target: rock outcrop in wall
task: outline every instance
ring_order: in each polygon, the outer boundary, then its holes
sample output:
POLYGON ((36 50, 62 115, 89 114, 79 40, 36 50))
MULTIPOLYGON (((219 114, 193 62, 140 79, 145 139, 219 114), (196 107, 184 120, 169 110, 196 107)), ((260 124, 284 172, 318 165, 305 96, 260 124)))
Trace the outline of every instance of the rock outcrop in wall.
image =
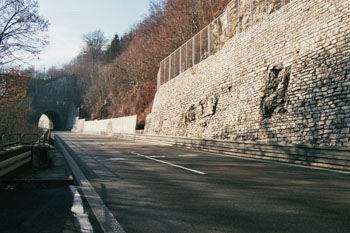
POLYGON ((335 1, 331 0, 294 0, 255 25, 229 39, 219 51, 160 87, 154 101, 152 112, 147 118, 145 132, 149 134, 221 139, 240 141, 279 142, 299 144, 342 146, 350 146, 350 4, 350 0, 335 1))

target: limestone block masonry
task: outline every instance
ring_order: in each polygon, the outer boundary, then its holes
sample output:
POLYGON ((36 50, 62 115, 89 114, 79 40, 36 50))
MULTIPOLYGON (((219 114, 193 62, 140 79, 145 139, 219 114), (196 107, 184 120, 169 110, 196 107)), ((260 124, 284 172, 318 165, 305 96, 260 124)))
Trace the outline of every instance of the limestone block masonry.
POLYGON ((145 132, 147 134, 215 139, 223 139, 235 141, 275 142, 329 146, 350 146, 350 4, 350 0, 294 0, 262 21, 235 36, 226 42, 221 50, 160 87, 155 97, 152 112, 147 118, 145 132))

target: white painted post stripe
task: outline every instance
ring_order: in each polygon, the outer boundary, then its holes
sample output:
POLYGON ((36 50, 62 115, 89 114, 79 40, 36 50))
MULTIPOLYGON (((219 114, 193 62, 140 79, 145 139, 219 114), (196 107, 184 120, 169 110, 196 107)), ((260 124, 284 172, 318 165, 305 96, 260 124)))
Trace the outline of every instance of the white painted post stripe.
POLYGON ((144 155, 136 152, 131 152, 132 154, 140 156, 154 161, 169 165, 175 167, 179 168, 195 173, 203 175, 206 175, 206 173, 192 169, 188 168, 178 165, 167 162, 153 158, 149 156, 144 155))
POLYGON ((83 233, 93 233, 93 229, 89 220, 88 215, 84 210, 83 204, 82 200, 78 191, 78 187, 74 186, 69 186, 71 191, 73 195, 73 205, 71 209, 71 213, 72 212, 79 223, 80 227, 80 232, 83 233))
POLYGON ((115 218, 108 208, 100 198, 90 183, 86 178, 78 166, 75 162, 71 157, 69 153, 63 145, 61 141, 62 139, 57 135, 55 135, 56 142, 63 153, 71 170, 74 175, 74 177, 78 184, 79 184, 84 195, 88 201, 91 208, 103 231, 110 233, 126 233, 122 227, 115 218))

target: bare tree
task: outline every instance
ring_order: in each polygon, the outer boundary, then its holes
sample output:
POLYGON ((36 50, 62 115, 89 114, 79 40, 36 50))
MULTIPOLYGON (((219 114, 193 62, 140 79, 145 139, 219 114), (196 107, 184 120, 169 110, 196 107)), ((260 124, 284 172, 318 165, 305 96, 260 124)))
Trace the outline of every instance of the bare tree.
POLYGON ((27 59, 35 57, 48 43, 46 32, 48 31, 49 22, 39 15, 38 10, 38 2, 35 0, 1 0, 0 3, 0 66, 11 64, 20 61, 24 62, 27 59))
POLYGON ((98 30, 87 34, 83 36, 83 40, 85 44, 82 51, 81 56, 88 66, 89 67, 90 67, 89 71, 90 71, 89 77, 91 82, 93 83, 97 78, 98 74, 98 66, 102 63, 104 56, 104 52, 106 48, 107 42, 107 40, 105 36, 102 31, 98 30))

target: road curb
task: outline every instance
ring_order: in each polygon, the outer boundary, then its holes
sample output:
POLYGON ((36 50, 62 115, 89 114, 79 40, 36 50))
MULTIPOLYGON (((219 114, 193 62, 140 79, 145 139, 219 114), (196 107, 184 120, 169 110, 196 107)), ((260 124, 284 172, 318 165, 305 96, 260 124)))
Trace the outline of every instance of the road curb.
POLYGON ((88 202, 93 212, 103 231, 107 233, 126 233, 122 227, 115 218, 113 214, 109 210, 108 208, 101 199, 92 186, 78 166, 75 162, 66 148, 69 148, 67 144, 57 135, 55 135, 55 140, 56 138, 57 145, 61 150, 68 164, 73 175, 74 179, 79 186, 84 195, 88 202))

